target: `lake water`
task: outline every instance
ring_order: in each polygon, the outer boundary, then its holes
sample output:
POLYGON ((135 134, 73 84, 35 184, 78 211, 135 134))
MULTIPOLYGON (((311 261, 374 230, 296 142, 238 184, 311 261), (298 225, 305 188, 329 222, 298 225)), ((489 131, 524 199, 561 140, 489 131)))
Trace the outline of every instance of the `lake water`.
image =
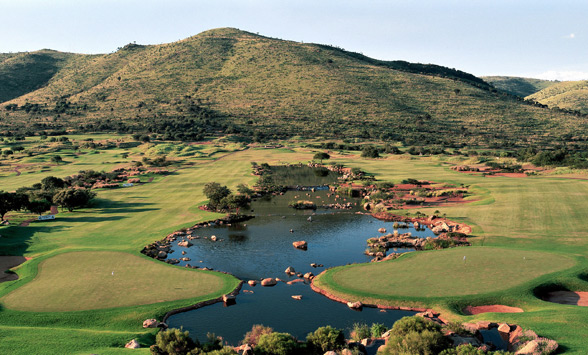
MULTIPOLYGON (((255 201, 251 205, 253 219, 230 226, 218 226, 199 229, 196 234, 201 238, 190 241, 195 245, 188 248, 179 247, 174 243, 169 258, 189 257, 191 261, 181 261, 180 265, 190 264, 228 272, 245 281, 274 277, 287 281, 296 277, 290 277, 283 271, 290 266, 298 272, 319 274, 324 268, 314 268, 309 265, 315 263, 330 267, 348 264, 369 262, 371 258, 365 255, 366 239, 379 236, 378 228, 386 228, 388 232, 393 232, 393 222, 378 221, 369 215, 359 214, 360 200, 344 196, 328 196, 329 191, 288 191, 283 195, 255 201), (287 207, 289 202, 300 199, 311 200, 318 205, 353 202, 354 208, 348 210, 318 209, 314 210, 297 210, 287 207), (308 250, 300 250, 293 247, 292 242, 305 239, 308 243, 308 250), (215 243, 209 239, 214 235, 219 239, 215 243)), ((245 283, 235 305, 226 307, 221 303, 174 315, 167 320, 170 327, 189 329, 191 336, 205 341, 207 332, 212 332, 222 337, 235 346, 254 323, 272 327, 277 331, 289 333, 301 339, 320 326, 329 325, 349 331, 354 323, 382 323, 389 327, 398 319, 416 313, 407 311, 387 311, 365 308, 360 312, 349 309, 346 305, 332 301, 312 291, 307 283, 286 284, 280 283, 274 287, 250 286, 245 283), (291 295, 303 295, 301 300, 293 300, 291 295)), ((416 231, 413 227, 399 230, 400 234, 408 232, 421 237, 436 237, 430 230, 416 231)), ((393 252, 411 251, 407 249, 400 249, 393 252)))

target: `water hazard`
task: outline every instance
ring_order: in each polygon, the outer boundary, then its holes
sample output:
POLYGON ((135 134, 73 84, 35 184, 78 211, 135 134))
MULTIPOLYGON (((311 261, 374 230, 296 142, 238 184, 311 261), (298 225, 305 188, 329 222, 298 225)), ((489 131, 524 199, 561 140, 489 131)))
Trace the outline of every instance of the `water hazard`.
MULTIPOLYGON (((312 272, 316 275, 325 268, 352 263, 370 262, 371 258, 365 255, 366 239, 379 236, 378 228, 386 228, 389 232, 393 232, 393 222, 382 222, 359 212, 360 200, 342 196, 329 195, 329 191, 289 191, 284 194, 270 199, 261 199, 252 203, 253 219, 229 226, 216 226, 199 229, 197 235, 201 238, 192 240, 193 246, 186 248, 173 244, 173 252, 167 257, 179 259, 188 257, 190 261, 181 261, 180 265, 190 264, 228 272, 245 281, 274 277, 287 281, 297 277, 288 275, 283 271, 290 266, 300 273, 312 272), (325 209, 309 210, 295 210, 288 207, 288 202, 300 199, 313 200, 318 206, 351 201, 353 208, 342 210, 325 209), (308 250, 294 249, 292 242, 305 239, 308 243, 308 250), (317 268, 311 267, 312 263, 325 265, 317 268), (210 240, 213 234, 218 241, 210 240)), ((346 305, 332 301, 312 291, 307 283, 286 284, 280 281, 275 287, 250 286, 245 284, 237 299, 237 304, 226 308, 222 303, 175 315, 167 320, 171 327, 184 327, 195 338, 205 341, 207 332, 213 332, 232 344, 237 344, 254 323, 273 327, 275 331, 286 332, 301 338, 320 326, 329 325, 349 331, 354 323, 383 323, 389 327, 397 320, 415 312, 401 311, 387 311, 365 308, 360 312, 349 309, 346 305), (293 300, 292 295, 302 295, 302 300, 293 300)), ((413 227, 398 231, 402 233, 411 232, 413 236, 435 237, 429 229, 417 231, 413 227)), ((409 250, 401 249, 394 252, 404 252, 409 250)))

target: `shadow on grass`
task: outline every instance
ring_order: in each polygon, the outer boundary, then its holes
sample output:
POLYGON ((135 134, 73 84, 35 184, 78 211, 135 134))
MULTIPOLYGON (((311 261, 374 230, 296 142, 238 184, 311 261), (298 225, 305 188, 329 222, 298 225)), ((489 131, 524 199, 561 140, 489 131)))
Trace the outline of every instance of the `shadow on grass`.
POLYGON ((588 273, 580 273, 582 274, 578 275, 578 278, 584 281, 588 282, 588 273))
POLYGON ((99 209, 101 213, 123 213, 142 212, 158 210, 156 209, 158 208, 146 207, 154 204, 151 203, 143 202, 114 201, 103 199, 95 199, 92 204, 92 208, 97 210, 99 209))
POLYGON ((0 239, 0 250, 2 250, 2 254, 7 255, 22 256, 27 250, 31 242, 33 236, 38 233, 47 233, 60 232, 69 228, 62 226, 55 226, 51 224, 40 224, 38 225, 30 225, 26 227, 12 226, 6 228, 0 229, 0 233, 2 236, 0 239))

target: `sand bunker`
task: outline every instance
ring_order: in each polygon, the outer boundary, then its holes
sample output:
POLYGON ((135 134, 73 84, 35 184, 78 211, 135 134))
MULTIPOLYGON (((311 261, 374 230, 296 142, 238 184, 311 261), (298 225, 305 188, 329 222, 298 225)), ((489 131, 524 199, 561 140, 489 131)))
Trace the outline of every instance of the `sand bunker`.
POLYGON ((547 293, 545 300, 550 302, 569 305, 588 306, 588 292, 561 291, 555 291, 547 293))
POLYGON ((19 265, 25 262, 26 258, 22 256, 0 256, 0 282, 4 282, 8 281, 17 280, 18 276, 17 274, 9 273, 4 272, 11 268, 19 265))
POLYGON ((519 313, 524 312, 523 309, 517 307, 513 307, 502 305, 487 305, 483 306, 468 306, 463 310, 465 314, 470 315, 474 315, 482 313, 488 313, 492 312, 497 313, 519 313))

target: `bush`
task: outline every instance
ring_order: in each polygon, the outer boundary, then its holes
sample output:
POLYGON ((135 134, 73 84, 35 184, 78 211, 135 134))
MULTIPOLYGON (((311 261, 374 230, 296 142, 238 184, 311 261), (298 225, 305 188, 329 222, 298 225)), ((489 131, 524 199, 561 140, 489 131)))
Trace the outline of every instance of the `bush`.
POLYGON ((380 338, 388 329, 383 324, 379 323, 373 323, 370 330, 371 332, 372 337, 380 338))
POLYGON ((268 327, 258 324, 254 325, 253 324, 251 331, 247 332, 242 342, 244 344, 257 345, 258 341, 260 337, 261 336, 265 334, 269 334, 273 333, 273 329, 270 327, 268 327))
POLYGON ((297 342, 291 334, 285 333, 274 332, 269 334, 264 334, 259 337, 258 343, 255 349, 255 353, 265 355, 288 355, 293 354, 296 350, 298 346, 297 342))
POLYGON ((372 146, 368 146, 362 149, 361 157, 370 158, 378 158, 380 157, 378 149, 372 146))
POLYGON ((409 354, 430 355, 437 354, 450 346, 450 341, 442 334, 440 325, 416 316, 412 317, 404 317, 395 323, 391 331, 391 336, 382 354, 409 354))
MULTIPOLYGON (((184 355, 191 354, 193 350, 198 349, 198 344, 193 341, 189 336, 189 332, 174 328, 170 328, 159 332, 156 336, 156 344, 151 347, 151 353, 161 355, 184 355)), ((196 355, 198 352, 194 352, 196 355)))
POLYGON ((345 338, 343 333, 341 330, 334 328, 330 326, 323 326, 325 327, 320 327, 313 333, 309 333, 306 338, 309 348, 317 353, 321 354, 331 350, 334 351, 342 349, 345 344, 345 338))
MULTIPOLYGON (((351 338, 355 341, 360 341, 363 339, 372 337, 371 336, 371 332, 370 328, 367 324, 363 323, 354 323, 353 328, 351 332, 351 338)), ((381 249, 377 249, 376 252, 378 251, 382 251, 381 249)))

